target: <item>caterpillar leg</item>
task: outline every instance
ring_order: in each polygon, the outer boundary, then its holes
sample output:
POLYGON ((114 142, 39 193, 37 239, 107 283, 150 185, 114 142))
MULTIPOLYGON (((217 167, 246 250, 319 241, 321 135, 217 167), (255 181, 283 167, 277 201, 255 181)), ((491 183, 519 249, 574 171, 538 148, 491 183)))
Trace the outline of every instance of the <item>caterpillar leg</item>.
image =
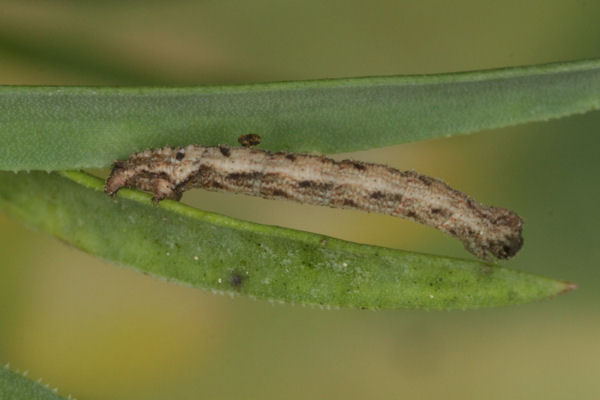
POLYGON ((123 187, 133 188, 153 193, 152 203, 158 203, 165 199, 180 200, 182 193, 167 177, 162 174, 156 174, 145 171, 140 171, 133 168, 128 168, 127 162, 116 162, 112 172, 106 183, 104 192, 112 197, 123 187))

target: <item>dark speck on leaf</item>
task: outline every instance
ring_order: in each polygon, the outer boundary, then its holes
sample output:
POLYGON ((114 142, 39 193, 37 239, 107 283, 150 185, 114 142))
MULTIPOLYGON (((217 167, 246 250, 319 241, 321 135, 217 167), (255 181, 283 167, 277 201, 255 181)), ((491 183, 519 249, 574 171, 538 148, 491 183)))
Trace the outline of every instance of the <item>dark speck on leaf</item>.
POLYGON ((238 271, 233 271, 230 276, 230 281, 231 285, 235 288, 240 288, 243 283, 245 277, 238 271))

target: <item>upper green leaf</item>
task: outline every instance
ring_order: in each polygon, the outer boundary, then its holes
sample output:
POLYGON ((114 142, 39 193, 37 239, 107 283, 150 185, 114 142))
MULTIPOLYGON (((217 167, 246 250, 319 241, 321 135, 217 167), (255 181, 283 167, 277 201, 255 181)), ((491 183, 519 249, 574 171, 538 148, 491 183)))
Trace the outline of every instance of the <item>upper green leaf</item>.
POLYGON ((392 309, 396 308, 461 309, 515 304, 541 299, 570 290, 573 286, 567 283, 480 262, 428 255, 352 243, 316 234, 246 222, 195 209, 174 201, 163 200, 158 207, 150 204, 150 194, 124 189, 120 191, 116 201, 104 194, 102 180, 80 172, 65 172, 63 177, 56 174, 0 172, 0 210, 17 217, 28 223, 84 250, 108 260, 132 267, 144 272, 203 288, 288 302, 343 307, 392 309))
POLYGON ((0 170, 54 170, 103 167, 134 152, 149 148, 194 143, 207 145, 234 144, 239 135, 252 132, 260 134, 264 149, 328 153, 360 150, 558 117, 589 111, 600 107, 600 60, 575 62, 475 72, 421 76, 361 78, 228 86, 172 88, 21 87, 0 87, 0 170))

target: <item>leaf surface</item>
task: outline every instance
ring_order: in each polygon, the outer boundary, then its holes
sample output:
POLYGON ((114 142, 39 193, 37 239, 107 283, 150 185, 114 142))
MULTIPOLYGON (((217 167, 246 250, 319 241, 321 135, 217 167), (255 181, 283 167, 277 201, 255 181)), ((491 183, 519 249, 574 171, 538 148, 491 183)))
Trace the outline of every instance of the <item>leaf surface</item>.
POLYGON ((19 173, 1 172, 0 177, 0 210, 21 219, 29 225, 52 234, 69 243, 99 257, 156 276, 205 289, 285 302, 337 307, 384 309, 410 308, 415 309, 464 309, 508 305, 543 299, 573 289, 570 284, 477 261, 463 260, 353 243, 316 234, 247 222, 195 209, 174 201, 165 200, 157 206, 151 204, 149 194, 125 189, 113 200, 102 192, 104 181, 82 172, 44 173, 19 173))
POLYGON ((333 153, 361 150, 506 126, 533 121, 541 121, 596 109, 600 106, 600 60, 591 60, 547 65, 436 75, 375 77, 244 85, 167 88, 153 87, 0 87, 0 170, 57 170, 106 167, 116 160, 125 158, 131 153, 149 148, 190 144, 235 144, 240 134, 257 133, 262 137, 262 148, 274 151, 333 153))

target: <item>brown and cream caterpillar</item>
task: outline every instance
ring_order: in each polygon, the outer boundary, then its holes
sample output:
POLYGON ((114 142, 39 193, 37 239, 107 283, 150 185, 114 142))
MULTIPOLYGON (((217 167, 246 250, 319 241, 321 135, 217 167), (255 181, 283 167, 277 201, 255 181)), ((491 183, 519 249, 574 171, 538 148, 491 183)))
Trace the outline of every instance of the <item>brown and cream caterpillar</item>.
POLYGON ((461 240, 467 250, 479 257, 489 260, 489 254, 501 259, 507 259, 515 255, 522 246, 522 219, 512 211, 502 208, 483 205, 467 195, 450 187, 441 180, 422 175, 414 171, 400 171, 387 166, 351 160, 337 161, 321 156, 282 152, 274 153, 262 150, 242 147, 188 145, 184 147, 169 147, 132 154, 128 160, 116 162, 105 187, 105 192, 112 196, 123 186, 153 192, 153 202, 169 199, 179 200, 185 190, 196 188, 245 194, 271 199, 285 199, 303 203, 334 207, 349 208, 401 217, 434 227, 461 240))

